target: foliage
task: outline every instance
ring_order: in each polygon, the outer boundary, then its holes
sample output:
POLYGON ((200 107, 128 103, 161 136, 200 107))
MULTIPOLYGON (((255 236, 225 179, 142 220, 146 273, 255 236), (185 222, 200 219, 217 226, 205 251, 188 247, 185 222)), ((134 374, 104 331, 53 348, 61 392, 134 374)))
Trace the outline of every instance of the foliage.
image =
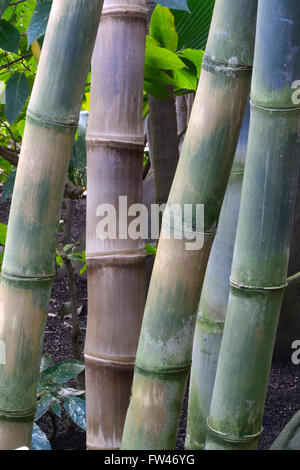
POLYGON ((187 48, 198 49, 205 49, 210 26, 212 16, 215 2, 215 0, 188 0, 188 5, 190 12, 184 11, 172 10, 174 16, 176 29, 178 33, 178 47, 181 49, 187 48))
MULTIPOLYGON (((80 271, 80 274, 83 274, 86 270, 86 256, 85 251, 82 251, 81 253, 74 251, 76 248, 76 244, 68 244, 63 247, 63 248, 66 254, 67 258, 71 260, 72 261, 79 261, 83 263, 83 265, 80 271)), ((59 266, 61 267, 63 263, 62 258, 59 252, 57 251, 56 261, 59 266)))
POLYGON ((5 240, 6 242, 7 227, 5 224, 1 223, 0 224, 0 272, 1 270, 3 260, 4 252, 5 240))
POLYGON ((203 50, 178 50, 178 34, 175 27, 174 15, 169 9, 157 4, 152 14, 149 29, 149 35, 146 39, 145 68, 145 73, 144 88, 146 92, 162 100, 170 95, 166 85, 173 85, 175 95, 179 95, 187 92, 196 90, 199 77, 203 54, 203 50))
MULTIPOLYGON (((38 62, 45 32, 52 3, 52 0, 27 0, 23 2, 10 2, 6 0, 0 0, 0 85, 4 82, 5 92, 5 103, 0 104, 0 126, 1 146, 8 149, 18 156, 20 150, 25 124, 26 112, 34 81, 36 75, 38 62)), ((86 161, 85 146, 83 142, 86 124, 84 120, 79 125, 79 129, 75 141, 69 171, 69 179, 75 184, 85 187, 86 181, 85 171, 86 161)), ((16 171, 12 165, 2 156, 0 147, 0 182, 4 183, 1 202, 12 195, 16 171)), ((89 105, 90 78, 89 73, 83 101, 83 110, 89 105)))
MULTIPOLYGON (((36 422, 46 413, 50 411, 56 416, 61 417, 61 406, 65 409, 74 423, 83 429, 86 427, 85 420, 85 409, 84 390, 78 390, 66 386, 67 382, 73 379, 85 369, 84 364, 76 360, 65 360, 52 365, 52 358, 46 354, 41 360, 40 377, 38 388, 38 399, 35 420, 36 422)), ((36 423, 33 430, 33 443, 32 448, 35 450, 47 450, 51 449, 50 443, 45 435, 36 423)))

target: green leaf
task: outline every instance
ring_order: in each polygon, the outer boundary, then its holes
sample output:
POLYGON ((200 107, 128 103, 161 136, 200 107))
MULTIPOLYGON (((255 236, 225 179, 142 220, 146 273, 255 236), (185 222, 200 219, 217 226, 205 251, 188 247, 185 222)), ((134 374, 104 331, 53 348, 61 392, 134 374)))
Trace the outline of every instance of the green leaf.
POLYGON ((9 4, 10 2, 10 0, 0 0, 0 18, 4 12, 9 4))
POLYGON ((7 231, 7 226, 5 224, 1 223, 0 224, 0 245, 1 245, 5 246, 7 231))
POLYGON ((157 5, 152 14, 149 27, 149 35, 159 43, 163 47, 175 52, 177 48, 178 39, 178 35, 175 28, 174 16, 169 9, 159 5, 157 5))
POLYGON ((13 169, 9 175, 8 176, 3 186, 1 198, 1 202, 3 203, 6 199, 12 196, 13 192, 16 175, 16 169, 13 169))
POLYGON ((89 113, 86 111, 81 111, 80 116, 78 127, 78 139, 74 141, 69 167, 68 171, 69 177, 72 181, 75 173, 79 171, 85 175, 86 171, 86 143, 85 138, 88 120, 89 113))
POLYGON ((204 51, 202 50, 188 49, 186 49, 179 53, 179 57, 188 59, 191 62, 195 65, 197 72, 197 78, 199 78, 200 77, 202 61, 203 59, 204 51))
POLYGON ((143 121, 146 118, 149 112, 149 108, 148 97, 146 90, 144 93, 143 100, 143 121))
POLYGON ((145 244, 146 252, 149 255, 153 255, 153 254, 155 255, 157 251, 157 248, 154 246, 149 244, 145 244))
POLYGON ((25 74, 15 73, 8 81, 6 87, 6 101, 5 114, 7 121, 11 124, 15 121, 25 105, 30 92, 29 86, 25 74))
POLYGON ((191 90, 195 91, 197 87, 197 79, 196 75, 189 70, 187 69, 181 69, 183 70, 178 70, 173 72, 174 76, 174 81, 177 87, 179 88, 191 90))
POLYGON ((64 403, 64 407, 66 411, 67 411, 74 423, 78 425, 81 428, 85 430, 86 428, 86 405, 85 400, 82 399, 77 397, 72 397, 67 399, 64 403))
POLYGON ((174 81, 172 77, 165 72, 159 69, 152 67, 148 65, 145 65, 144 78, 147 82, 160 83, 158 84, 165 85, 170 85, 174 84, 174 81))
POLYGON ((85 390, 79 390, 72 388, 62 388, 58 391, 58 395, 62 398, 64 399, 64 398, 72 396, 81 396, 85 394, 85 390))
POLYGON ((53 412, 54 414, 60 418, 61 418, 61 407, 60 403, 56 401, 57 402, 52 403, 52 406, 51 404, 50 408, 53 412))
POLYGON ((40 366, 40 372, 42 372, 50 367, 53 361, 52 357, 49 355, 43 355, 41 359, 40 366))
POLYGON ((198 49, 205 49, 215 2, 214 0, 189 0, 188 5, 190 12, 174 10, 175 25, 178 35, 178 48, 181 49, 187 48, 198 49))
POLYGON ((0 20, 0 49, 2 49, 9 52, 18 53, 19 46, 20 40, 20 34, 17 28, 16 28, 7 21, 5 20, 0 20))
POLYGON ((169 92, 164 86, 157 83, 147 82, 145 79, 144 81, 144 90, 149 94, 157 98, 162 100, 168 97, 169 96, 169 92))
POLYGON ((159 46, 159 45, 154 39, 147 35, 146 39, 146 43, 145 64, 154 67, 166 70, 177 70, 185 67, 185 65, 179 58, 175 53, 165 48, 159 46))
POLYGON ((163 6, 174 9, 183 10, 189 11, 187 3, 187 0, 155 0, 156 2, 157 3, 163 6))
POLYGON ((38 402, 37 405, 35 417, 35 421, 37 421, 39 419, 49 410, 51 402, 53 401, 54 397, 51 393, 47 392, 42 397, 38 402))
POLYGON ((58 384, 63 384, 70 380, 74 378, 85 369, 84 363, 80 361, 74 360, 65 360, 57 363, 43 372, 41 376, 41 380, 45 383, 51 382, 58 384))
POLYGON ((43 36, 45 34, 49 17, 52 4, 52 0, 39 0, 35 8, 28 27, 27 31, 27 35, 28 47, 36 40, 43 36))
POLYGON ((85 271, 86 273, 87 267, 86 263, 80 270, 80 275, 84 274, 85 271))
POLYGON ((40 428, 39 426, 34 423, 33 428, 32 441, 32 445, 31 449, 34 450, 51 450, 51 446, 50 443, 45 434, 40 428))

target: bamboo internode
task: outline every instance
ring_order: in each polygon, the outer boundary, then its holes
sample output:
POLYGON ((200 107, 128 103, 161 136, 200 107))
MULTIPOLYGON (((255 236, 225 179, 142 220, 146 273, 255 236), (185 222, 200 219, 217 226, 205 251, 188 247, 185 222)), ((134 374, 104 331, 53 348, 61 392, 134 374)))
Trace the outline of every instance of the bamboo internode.
POLYGON ((231 276, 231 286, 226 319, 208 425, 210 430, 206 445, 206 449, 255 449, 262 429, 262 419, 276 330, 286 279, 299 167, 300 105, 294 98, 294 81, 300 77, 300 19, 299 2, 280 0, 259 0, 256 42, 251 97, 251 116, 247 156, 231 276), (266 44, 276 44, 280 47, 267 52, 266 44))
POLYGON ((186 441, 185 447, 189 449, 204 449, 207 431, 207 418, 209 413, 214 384, 217 365, 223 332, 230 288, 229 278, 231 270, 232 261, 240 203, 242 185, 247 148, 250 113, 250 107, 248 107, 245 116, 236 153, 220 215, 217 233, 211 251, 203 285, 199 306, 194 337, 192 364, 189 393, 189 402, 186 441))
POLYGON ((29 106, 11 208, 3 266, 1 275, 0 298, 0 337, 6 346, 6 364, 0 366, 0 449, 11 449, 30 444, 36 404, 36 396, 42 340, 54 271, 58 223, 67 171, 82 100, 82 95, 101 13, 102 2, 98 0, 54 0, 37 73, 29 106))
MULTIPOLYGON (((255 31, 256 1, 236 0, 225 1, 217 0, 202 69, 199 85, 181 155, 168 201, 169 204, 204 204, 205 215, 204 220, 205 239, 203 248, 193 251, 185 250, 186 240, 160 238, 147 299, 138 350, 130 405, 127 414, 122 442, 122 449, 171 449, 175 447, 180 415, 191 362, 192 345, 198 302, 207 262, 228 180, 249 95, 255 31)), ((192 217, 184 223, 191 230, 198 230, 192 217)), ((179 220, 179 232, 183 222, 179 220)))
POLYGON ((91 105, 87 136, 88 163, 87 235, 88 294, 89 298, 87 335, 85 348, 87 403, 87 448, 92 449, 119 449, 130 392, 135 357, 145 301, 145 249, 141 239, 133 240, 126 234, 121 234, 118 229, 116 239, 97 237, 97 208, 104 204, 111 204, 116 210, 117 221, 120 219, 119 196, 127 196, 128 207, 142 201, 142 181, 144 137, 142 111, 145 41, 147 21, 147 10, 144 0, 105 0, 98 36, 92 62, 92 76, 91 105))

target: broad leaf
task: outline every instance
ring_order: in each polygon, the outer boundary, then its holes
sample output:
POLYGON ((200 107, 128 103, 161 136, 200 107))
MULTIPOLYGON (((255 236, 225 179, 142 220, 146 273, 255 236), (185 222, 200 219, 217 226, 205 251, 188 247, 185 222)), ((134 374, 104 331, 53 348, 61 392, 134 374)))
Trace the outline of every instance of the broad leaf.
POLYGON ((52 0, 39 0, 35 8, 28 27, 27 31, 27 35, 28 47, 34 41, 45 35, 46 30, 48 21, 51 9, 52 4, 52 0))
POLYGON ((12 196, 13 192, 16 174, 16 168, 15 170, 14 168, 8 176, 3 186, 1 198, 1 202, 3 203, 6 199, 12 196))
POLYGON ((53 361, 52 357, 49 355, 43 355, 41 359, 40 366, 40 372, 42 372, 50 367, 53 361))
POLYGON ((51 446, 49 441, 47 437, 43 431, 42 431, 38 425, 34 424, 33 427, 32 441, 32 445, 31 449, 34 450, 51 450, 51 446))
POLYGON ((11 124, 15 121, 25 105, 30 92, 29 86, 25 74, 15 73, 8 81, 6 87, 6 101, 5 114, 7 121, 11 124))
POLYGON ((18 53, 18 51, 20 40, 20 34, 17 28, 16 28, 7 21, 5 20, 0 20, 0 49, 11 52, 16 53, 18 53))
POLYGON ((41 376, 41 380, 45 383, 50 382, 58 384, 63 384, 68 381, 74 378, 85 369, 84 363, 76 360, 65 360, 57 363, 43 372, 41 376))
POLYGON ((60 418, 61 418, 61 407, 60 403, 56 401, 57 402, 52 403, 52 405, 50 407, 51 411, 57 416, 60 418))
POLYGON ((2 223, 0 223, 0 245, 1 245, 5 246, 7 231, 7 225, 6 225, 2 223))
POLYGON ((64 404, 64 408, 68 413, 75 424, 76 424, 81 428, 85 430, 86 428, 86 402, 80 398, 76 397, 71 397, 66 400, 64 404))
POLYGON ((149 31, 149 35, 159 43, 163 47, 175 52, 177 48, 178 39, 178 35, 175 28, 174 16, 169 9, 159 5, 157 5, 152 14, 150 22, 149 31))
POLYGON ((51 402, 53 401, 54 397, 51 393, 47 392, 42 397, 38 402, 37 405, 35 417, 35 421, 37 421, 39 419, 49 410, 51 402))
POLYGON ((214 7, 215 0, 189 0, 188 3, 189 9, 191 13, 184 11, 173 11, 175 20, 175 24, 178 35, 178 48, 181 49, 185 48, 200 49, 205 49, 207 39, 214 7))
POLYGON ((0 0, 0 18, 4 12, 9 4, 10 2, 10 0, 0 0))
POLYGON ((174 80, 176 84, 177 87, 181 89, 186 89, 196 91, 197 85, 197 79, 194 73, 187 69, 184 69, 176 71, 173 72, 174 76, 174 80))
POLYGON ((158 83, 146 82, 148 81, 144 80, 144 90, 149 94, 157 98, 162 100, 168 97, 170 93, 169 92, 164 86, 158 83))
POLYGON ((200 77, 202 60, 203 60, 204 51, 200 50, 190 49, 184 49, 179 55, 179 57, 184 58, 191 62, 195 65, 197 72, 197 78, 199 78, 200 77))
POLYGON ((70 397, 73 396, 73 397, 77 396, 81 396, 85 394, 85 390, 79 390, 72 388, 62 388, 58 391, 58 395, 62 398, 70 397))
POLYGON ((145 61, 146 65, 153 67, 160 68, 166 70, 177 70, 185 67, 185 65, 179 58, 176 54, 169 50, 165 48, 159 47, 159 45, 154 39, 147 35, 146 40, 146 52, 145 61))
POLYGON ((188 12, 189 8, 188 10, 187 0, 155 0, 156 2, 157 3, 168 8, 176 9, 181 10, 187 10, 188 12))
POLYGON ((147 82, 160 83, 158 84, 166 85, 170 85, 174 84, 174 81, 172 77, 166 73, 159 69, 157 69, 147 65, 145 65, 144 78, 147 82))

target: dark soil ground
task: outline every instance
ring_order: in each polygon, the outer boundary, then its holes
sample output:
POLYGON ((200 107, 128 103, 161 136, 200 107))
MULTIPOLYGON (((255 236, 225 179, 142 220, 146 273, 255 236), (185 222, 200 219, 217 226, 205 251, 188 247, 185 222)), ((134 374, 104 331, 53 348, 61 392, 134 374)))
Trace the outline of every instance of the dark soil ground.
MULTIPOLYGON (((268 449, 282 429, 300 407, 300 393, 299 366, 293 365, 290 360, 273 360, 264 417, 264 431, 261 437, 259 446, 261 450, 268 449)), ((70 339, 71 320, 60 317, 58 313, 63 303, 69 300, 66 279, 54 283, 50 301, 44 343, 44 352, 52 356, 55 362, 72 358, 70 339)), ((50 439, 53 450, 85 450, 85 433, 79 428, 69 422, 64 411, 61 418, 55 418, 57 428, 56 437, 52 440, 53 425, 49 416, 43 417, 38 423, 50 439)), ((83 305, 83 311, 80 317, 80 322, 83 333, 80 339, 83 347, 86 324, 87 304, 87 288, 86 281, 80 277, 76 277, 78 292, 79 305, 83 305)), ((72 228, 73 236, 77 240, 85 222, 85 202, 82 200, 77 202, 77 206, 72 228)), ((183 449, 184 445, 187 411, 187 397, 186 395, 181 421, 177 445, 177 449, 183 449)), ((7 224, 10 201, 0 204, 0 222, 7 224)))

